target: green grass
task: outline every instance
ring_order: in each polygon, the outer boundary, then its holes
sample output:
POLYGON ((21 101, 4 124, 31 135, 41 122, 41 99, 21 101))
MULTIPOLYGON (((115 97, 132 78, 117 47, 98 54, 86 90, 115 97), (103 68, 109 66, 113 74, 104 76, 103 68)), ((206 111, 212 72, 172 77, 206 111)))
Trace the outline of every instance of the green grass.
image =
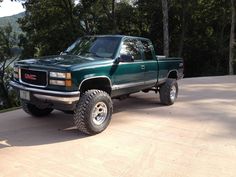
POLYGON ((3 113, 16 110, 22 108, 20 107, 12 107, 14 108, 9 108, 1 110, 0 109, 0 113, 3 113))

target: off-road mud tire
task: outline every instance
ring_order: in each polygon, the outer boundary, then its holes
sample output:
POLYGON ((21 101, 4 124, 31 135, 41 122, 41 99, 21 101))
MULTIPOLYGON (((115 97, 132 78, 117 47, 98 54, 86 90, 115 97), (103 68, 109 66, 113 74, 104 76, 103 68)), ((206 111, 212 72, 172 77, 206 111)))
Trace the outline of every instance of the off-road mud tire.
POLYGON ((110 97, 106 92, 99 90, 89 90, 82 94, 74 112, 74 122, 79 131, 89 135, 94 135, 99 133, 105 130, 109 124, 111 119, 113 108, 113 106, 112 101, 110 97), (101 124, 96 124, 94 119, 93 116, 93 112, 95 108, 95 106, 100 103, 105 107, 106 107, 107 113, 105 117, 104 115, 104 121, 101 122, 101 124))
POLYGON ((178 93, 178 84, 176 79, 167 79, 166 81, 160 88, 159 95, 160 93, 160 100, 162 104, 166 105, 170 105, 174 104, 175 100, 177 99, 178 93))

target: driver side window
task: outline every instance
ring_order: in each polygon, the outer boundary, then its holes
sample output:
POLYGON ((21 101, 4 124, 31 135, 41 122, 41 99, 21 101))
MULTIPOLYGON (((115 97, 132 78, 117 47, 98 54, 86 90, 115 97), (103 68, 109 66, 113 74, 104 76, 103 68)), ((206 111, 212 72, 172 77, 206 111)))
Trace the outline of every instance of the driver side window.
POLYGON ((126 39, 123 43, 121 47, 120 54, 121 55, 131 55, 134 61, 137 60, 141 60, 142 56, 141 58, 141 54, 137 44, 137 41, 133 39, 126 39))

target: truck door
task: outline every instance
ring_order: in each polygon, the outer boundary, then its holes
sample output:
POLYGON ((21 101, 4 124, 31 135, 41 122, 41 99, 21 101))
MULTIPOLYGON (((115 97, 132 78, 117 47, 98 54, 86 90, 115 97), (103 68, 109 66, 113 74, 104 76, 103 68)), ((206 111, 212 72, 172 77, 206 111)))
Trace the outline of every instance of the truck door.
POLYGON ((142 55, 136 39, 132 39, 128 38, 122 42, 119 53, 120 58, 126 56, 128 57, 126 58, 131 58, 131 60, 127 60, 121 61, 113 68, 113 80, 114 82, 113 87, 113 91, 117 90, 119 95, 122 94, 138 91, 144 86, 144 77, 145 65, 143 60, 142 59, 142 55))
POLYGON ((154 49, 152 44, 151 41, 143 39, 140 40, 143 50, 143 59, 145 62, 145 74, 144 72, 145 85, 147 88, 151 86, 151 87, 155 85, 157 81, 158 73, 158 63, 156 58, 155 55, 154 49))

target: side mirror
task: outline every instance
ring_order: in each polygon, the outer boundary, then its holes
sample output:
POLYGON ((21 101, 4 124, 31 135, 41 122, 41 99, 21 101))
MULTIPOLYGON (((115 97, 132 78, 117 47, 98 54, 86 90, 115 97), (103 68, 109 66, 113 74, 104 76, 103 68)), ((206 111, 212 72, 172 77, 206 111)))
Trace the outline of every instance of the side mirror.
POLYGON ((121 62, 134 62, 133 56, 131 55, 125 54, 121 54, 120 57, 119 57, 115 60, 115 64, 116 62, 117 64, 121 62))

